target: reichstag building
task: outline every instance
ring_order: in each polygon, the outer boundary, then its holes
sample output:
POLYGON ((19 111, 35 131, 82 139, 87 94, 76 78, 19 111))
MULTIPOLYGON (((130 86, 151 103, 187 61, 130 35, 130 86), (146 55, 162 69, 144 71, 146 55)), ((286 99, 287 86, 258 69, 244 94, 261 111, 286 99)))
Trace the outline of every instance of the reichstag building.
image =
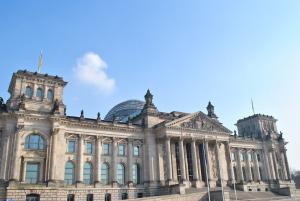
POLYGON ((246 192, 271 191, 289 195, 295 186, 291 179, 286 151, 286 142, 282 133, 277 131, 275 118, 267 115, 257 114, 238 120, 236 124, 238 132, 232 132, 221 123, 215 113, 213 105, 209 102, 207 106, 207 112, 186 113, 177 111, 169 112, 161 112, 156 108, 151 91, 147 91, 144 97, 144 101, 136 100, 129 100, 121 103, 112 108, 103 119, 98 112, 94 119, 85 117, 82 110, 80 116, 67 116, 64 101, 64 87, 68 84, 61 77, 22 70, 13 73, 8 90, 10 96, 7 102, 0 98, 0 200, 4 199, 18 201, 52 201, 57 200, 64 201, 123 200, 127 199, 132 200, 144 197, 150 200, 158 196, 171 195, 185 196, 192 192, 203 192, 203 197, 207 196, 221 188, 246 192))

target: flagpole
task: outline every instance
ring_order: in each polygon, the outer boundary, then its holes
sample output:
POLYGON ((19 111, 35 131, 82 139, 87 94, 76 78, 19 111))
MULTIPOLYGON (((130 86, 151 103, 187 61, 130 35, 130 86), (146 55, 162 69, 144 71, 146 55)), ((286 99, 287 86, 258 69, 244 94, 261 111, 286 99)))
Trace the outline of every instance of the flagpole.
POLYGON ((38 73, 41 73, 42 61, 42 50, 40 50, 40 54, 38 68, 38 73))
POLYGON ((255 115, 255 113, 253 101, 251 97, 252 110, 254 115, 255 115))
POLYGON ((204 147, 205 145, 205 140, 202 147, 203 149, 203 151, 204 155, 203 153, 204 157, 205 166, 206 174, 206 179, 207 187, 208 197, 209 201, 210 201, 210 187, 208 177, 207 165, 207 161, 206 152, 204 147))
POLYGON ((229 148, 229 155, 231 167, 232 176, 233 180, 233 184, 235 196, 235 200, 237 201, 236 187, 236 183, 235 174, 234 174, 232 161, 230 147, 229 148))

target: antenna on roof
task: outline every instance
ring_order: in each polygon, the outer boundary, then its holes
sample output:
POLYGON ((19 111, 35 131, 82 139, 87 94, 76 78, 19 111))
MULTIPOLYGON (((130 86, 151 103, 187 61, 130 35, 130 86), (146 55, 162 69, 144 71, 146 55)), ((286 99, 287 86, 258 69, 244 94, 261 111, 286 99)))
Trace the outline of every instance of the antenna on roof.
POLYGON ((251 102, 253 114, 255 114, 254 106, 252 98, 251 97, 251 102))

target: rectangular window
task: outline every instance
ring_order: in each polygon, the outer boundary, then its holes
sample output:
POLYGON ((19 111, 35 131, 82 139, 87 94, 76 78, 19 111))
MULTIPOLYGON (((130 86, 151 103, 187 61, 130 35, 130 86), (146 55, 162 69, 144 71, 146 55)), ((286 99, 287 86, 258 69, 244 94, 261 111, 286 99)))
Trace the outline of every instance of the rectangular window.
POLYGON ((124 156, 125 154, 125 145, 124 144, 120 144, 118 147, 118 152, 120 156, 124 156))
POLYGON ((86 142, 86 153, 88 154, 92 154, 93 152, 93 143, 91 142, 86 142))
POLYGON ((135 156, 139 156, 140 155, 139 151, 140 153, 140 147, 138 146, 134 146, 133 151, 133 155, 135 156))
POLYGON ((103 149, 102 152, 103 150, 103 155, 109 155, 109 144, 105 143, 103 145, 103 149))
POLYGON ((75 201, 75 195, 73 194, 68 194, 67 199, 67 201, 75 201))
POLYGON ((35 163, 29 162, 26 164, 26 175, 25 179, 26 183, 31 183, 33 184, 38 182, 39 180, 39 163, 35 163))
POLYGON ((88 194, 87 197, 87 201, 93 201, 93 194, 88 194))
POLYGON ((68 150, 66 150, 70 153, 75 153, 76 147, 76 141, 74 140, 69 140, 68 143, 68 150))

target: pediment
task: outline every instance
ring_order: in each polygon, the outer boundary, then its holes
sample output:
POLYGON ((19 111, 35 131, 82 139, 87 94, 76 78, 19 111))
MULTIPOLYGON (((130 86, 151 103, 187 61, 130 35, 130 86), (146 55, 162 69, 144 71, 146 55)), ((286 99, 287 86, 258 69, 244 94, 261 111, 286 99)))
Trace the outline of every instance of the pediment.
POLYGON ((183 128, 190 129, 194 129, 203 131, 207 131, 222 132, 231 133, 231 131, 225 127, 219 122, 216 120, 210 118, 202 112, 201 111, 199 112, 193 113, 180 118, 172 121, 165 124, 166 127, 183 128))

